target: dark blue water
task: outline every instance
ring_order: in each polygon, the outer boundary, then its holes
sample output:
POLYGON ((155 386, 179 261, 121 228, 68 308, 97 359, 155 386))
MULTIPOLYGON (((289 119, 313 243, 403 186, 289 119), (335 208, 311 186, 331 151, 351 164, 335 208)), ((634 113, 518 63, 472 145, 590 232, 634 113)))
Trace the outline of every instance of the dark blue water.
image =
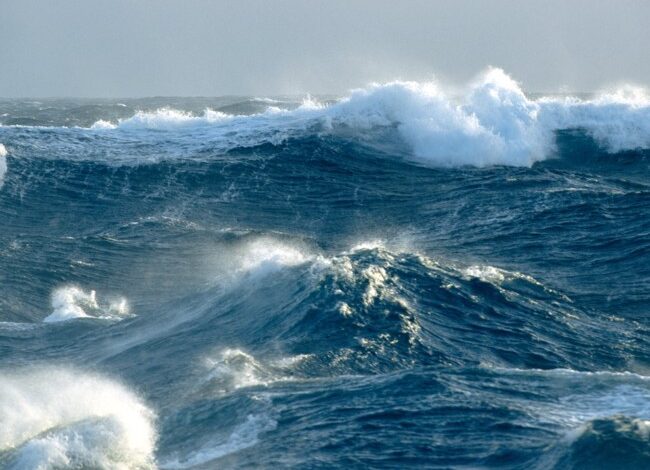
MULTIPOLYGON (((0 191, 0 463, 7 468, 569 468, 649 468, 650 456, 650 152, 645 148, 648 106, 582 101, 601 124, 549 127, 540 110, 530 132, 520 116, 509 122, 513 102, 500 101, 491 118, 476 111, 485 129, 506 142, 495 150, 467 129, 449 129, 447 117, 417 115, 417 127, 405 119, 413 104, 383 102, 349 112, 345 103, 322 107, 285 100, 220 99, 173 100, 0 102, 0 140, 6 149, 4 183, 0 191), (156 110, 165 106, 195 114, 156 110)), ((542 105, 523 97, 526 108, 569 104, 542 105)))

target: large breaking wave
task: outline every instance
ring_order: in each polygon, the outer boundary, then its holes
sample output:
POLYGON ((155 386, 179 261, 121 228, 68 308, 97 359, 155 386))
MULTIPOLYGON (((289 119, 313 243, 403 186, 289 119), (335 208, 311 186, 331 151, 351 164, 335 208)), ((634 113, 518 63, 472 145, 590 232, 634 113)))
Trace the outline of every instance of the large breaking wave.
POLYGON ((364 89, 355 90, 347 97, 328 103, 307 99, 297 109, 285 109, 271 104, 265 112, 249 115, 235 115, 207 109, 202 115, 166 108, 150 112, 139 111, 131 117, 112 122, 99 120, 91 128, 95 130, 117 130, 126 132, 153 130, 200 133, 205 140, 218 140, 224 149, 280 142, 310 133, 329 133, 354 132, 359 140, 376 139, 377 135, 367 136, 371 130, 396 128, 412 156, 424 163, 437 166, 471 165, 475 166, 498 165, 528 166, 555 154, 555 131, 574 129, 582 130, 608 152, 650 148, 650 100, 643 89, 627 87, 588 98, 570 96, 529 98, 516 82, 500 69, 490 69, 460 93, 450 93, 435 82, 396 82, 372 85, 364 89))

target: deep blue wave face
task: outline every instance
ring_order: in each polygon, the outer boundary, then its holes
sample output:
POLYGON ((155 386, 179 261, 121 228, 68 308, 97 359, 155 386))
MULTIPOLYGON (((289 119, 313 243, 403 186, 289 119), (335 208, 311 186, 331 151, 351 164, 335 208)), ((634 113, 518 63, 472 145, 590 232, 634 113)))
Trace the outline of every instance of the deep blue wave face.
POLYGON ((253 99, 1 102, 0 217, 0 463, 6 468, 540 468, 647 468, 650 464, 650 325, 650 160, 647 104, 610 98, 528 99, 500 74, 474 90, 465 101, 447 101, 412 84, 394 84, 358 92, 347 99, 322 104, 253 99))

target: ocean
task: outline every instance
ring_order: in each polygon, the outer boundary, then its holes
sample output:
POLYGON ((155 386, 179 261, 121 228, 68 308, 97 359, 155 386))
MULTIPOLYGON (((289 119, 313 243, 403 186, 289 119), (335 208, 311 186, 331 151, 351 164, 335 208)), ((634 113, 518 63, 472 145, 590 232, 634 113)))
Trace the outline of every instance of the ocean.
POLYGON ((433 83, 399 82, 372 85, 343 96, 0 100, 0 467, 9 469, 418 468, 455 469, 650 469, 650 97, 637 87, 579 96, 527 94, 504 71, 491 69, 469 86, 451 93, 433 83))

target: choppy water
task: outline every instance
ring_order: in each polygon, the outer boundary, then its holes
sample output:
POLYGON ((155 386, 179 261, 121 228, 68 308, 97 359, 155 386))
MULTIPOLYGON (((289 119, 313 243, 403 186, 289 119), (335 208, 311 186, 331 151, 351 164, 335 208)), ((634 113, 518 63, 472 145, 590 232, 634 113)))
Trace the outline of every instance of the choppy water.
POLYGON ((502 71, 490 71, 465 93, 451 97, 431 84, 396 83, 360 90, 341 100, 262 99, 258 98, 0 101, 0 366, 0 465, 12 469, 67 468, 649 468, 650 455, 650 102, 639 89, 592 97, 526 97, 502 71))

